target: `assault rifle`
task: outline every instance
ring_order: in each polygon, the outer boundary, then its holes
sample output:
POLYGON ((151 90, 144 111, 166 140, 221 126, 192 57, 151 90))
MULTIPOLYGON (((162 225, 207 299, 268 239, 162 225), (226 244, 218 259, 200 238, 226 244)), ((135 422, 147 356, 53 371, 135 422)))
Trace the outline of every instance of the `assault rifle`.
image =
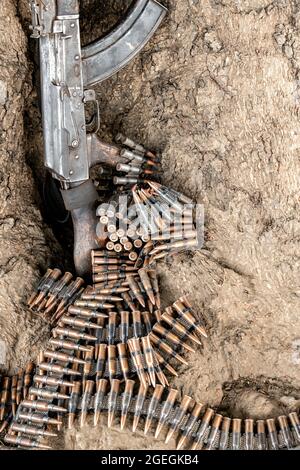
POLYGON ((98 195, 90 176, 90 168, 94 165, 102 163, 114 166, 118 163, 124 163, 119 151, 118 147, 100 141, 96 134, 100 125, 100 111, 95 92, 90 87, 108 78, 125 66, 133 59, 152 36, 166 13, 166 9, 155 0, 137 0, 125 19, 106 36, 81 48, 79 16, 79 0, 30 0, 32 15, 32 37, 39 40, 41 88, 41 100, 44 140, 44 162, 52 177, 58 180, 65 207, 71 213, 74 229, 74 262, 78 274, 84 276, 90 272, 89 254, 91 249, 96 248, 95 234, 96 220, 95 205, 98 195), (86 123, 85 104, 89 102, 93 109, 93 118, 86 123))

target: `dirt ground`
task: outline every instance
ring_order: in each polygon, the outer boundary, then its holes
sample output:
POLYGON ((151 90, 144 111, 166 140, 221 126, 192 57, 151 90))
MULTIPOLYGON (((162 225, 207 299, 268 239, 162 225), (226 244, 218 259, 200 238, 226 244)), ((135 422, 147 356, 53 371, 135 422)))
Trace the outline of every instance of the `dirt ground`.
MULTIPOLYGON (((131 65, 96 89, 102 112, 101 136, 110 142, 118 130, 154 149, 161 150, 163 157, 164 183, 193 197, 205 209, 205 243, 200 251, 181 255, 172 261, 159 264, 164 305, 187 293, 197 312, 203 314, 210 334, 202 350, 188 356, 189 366, 182 366, 172 385, 230 416, 261 418, 274 416, 300 408, 299 236, 300 74, 300 4, 299 0, 163 0, 169 10, 168 16, 156 35, 131 65)), ((0 273, 0 365, 12 371, 34 357, 50 334, 47 325, 27 313, 24 303, 33 284, 48 265, 69 266, 70 241, 64 239, 45 222, 40 194, 42 171, 41 133, 32 40, 29 44, 27 0, 2 0, 0 14, 0 273)), ((96 429, 91 426, 60 434, 55 446, 67 449, 163 449, 168 447, 160 440, 144 436, 141 431, 133 435, 128 428, 122 432, 102 425, 96 429)), ((105 1, 100 11, 98 0, 82 1, 84 41, 95 38, 117 20, 121 10, 117 1, 105 1)))

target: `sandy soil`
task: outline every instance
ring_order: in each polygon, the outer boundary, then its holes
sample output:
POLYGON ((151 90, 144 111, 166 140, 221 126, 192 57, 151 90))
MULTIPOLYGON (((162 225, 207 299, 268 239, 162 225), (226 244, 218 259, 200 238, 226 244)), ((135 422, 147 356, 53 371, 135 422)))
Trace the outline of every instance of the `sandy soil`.
MULTIPOLYGON (((229 415, 259 417, 275 416, 298 408, 300 401, 299 243, 299 181, 300 125, 299 117, 300 3, 292 0, 201 0, 164 1, 169 8, 169 14, 159 31, 136 60, 127 68, 97 88, 102 111, 101 136, 110 141, 118 130, 163 153, 164 183, 193 197, 205 210, 205 244, 200 252, 181 255, 172 261, 159 266, 164 305, 170 303, 182 294, 188 294, 197 312, 205 317, 210 336, 202 350, 189 357, 189 367, 181 366, 179 378, 171 384, 229 415)), ((49 333, 47 326, 27 313, 24 302, 33 283, 49 264, 69 265, 70 261, 62 252, 62 247, 71 244, 43 221, 43 207, 39 193, 42 170, 42 153, 33 46, 28 44, 28 10, 26 1, 2 0, 0 15, 0 208, 0 362, 11 371, 36 355, 49 333)), ((58 448, 77 449, 164 449, 165 444, 141 433, 122 432, 102 426, 96 429, 87 426, 81 430, 62 433, 56 444, 58 448)), ((95 9, 96 0, 84 2, 83 13, 84 41, 95 38, 118 18, 118 1, 104 1, 103 12, 95 9)))

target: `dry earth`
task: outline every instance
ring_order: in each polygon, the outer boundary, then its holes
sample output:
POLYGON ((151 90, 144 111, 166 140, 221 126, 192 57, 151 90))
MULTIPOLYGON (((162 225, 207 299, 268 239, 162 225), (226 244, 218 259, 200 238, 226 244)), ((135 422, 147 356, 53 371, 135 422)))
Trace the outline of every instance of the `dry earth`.
MULTIPOLYGON (((300 81, 300 0, 168 0, 169 13, 162 27, 133 64, 96 89, 102 110, 101 136, 110 141, 119 129, 149 147, 162 151, 165 183, 193 197, 205 210, 205 242, 202 251, 182 255, 168 264, 160 263, 161 285, 165 306, 182 294, 188 294, 197 311, 203 315, 209 330, 209 337, 202 350, 189 357, 189 367, 181 366, 179 378, 172 381, 172 385, 231 416, 256 418, 279 415, 300 406, 299 229, 300 81)), ((27 313, 24 302, 34 282, 49 264, 70 266, 70 249, 67 259, 61 246, 70 248, 70 243, 44 222, 41 198, 42 154, 40 120, 36 86, 33 45, 28 42, 28 1, 2 0, 0 14, 0 241, 0 362, 11 371, 36 355, 49 333, 46 325, 27 313)), ((141 433, 87 426, 83 429, 60 434, 56 448, 79 449, 165 449, 165 444, 141 433)), ((100 10, 98 0, 82 1, 84 41, 95 38, 117 20, 120 10, 117 1, 104 1, 100 10)))

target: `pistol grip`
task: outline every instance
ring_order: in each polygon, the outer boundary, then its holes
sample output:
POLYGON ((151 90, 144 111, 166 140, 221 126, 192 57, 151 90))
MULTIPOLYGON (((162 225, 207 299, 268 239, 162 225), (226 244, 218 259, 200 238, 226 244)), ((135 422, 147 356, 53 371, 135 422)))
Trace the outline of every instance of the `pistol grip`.
POLYGON ((100 247, 105 241, 97 238, 96 231, 97 220, 96 215, 96 202, 99 197, 91 179, 87 181, 79 185, 68 190, 61 190, 66 209, 70 211, 73 223, 74 231, 74 263, 78 275, 82 277, 89 277, 91 273, 91 250, 100 247))

